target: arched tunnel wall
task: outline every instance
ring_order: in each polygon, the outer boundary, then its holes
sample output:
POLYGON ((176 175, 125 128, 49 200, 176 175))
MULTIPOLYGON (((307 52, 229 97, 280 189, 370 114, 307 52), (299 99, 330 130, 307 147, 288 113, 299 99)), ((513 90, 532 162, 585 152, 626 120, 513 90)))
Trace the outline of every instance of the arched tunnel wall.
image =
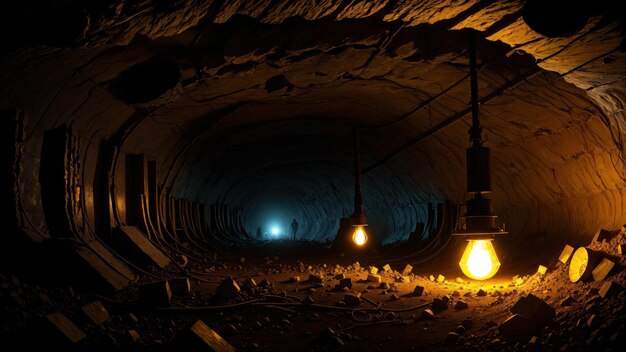
MULTIPOLYGON (((337 231, 339 218, 352 214, 353 178, 351 134, 355 125, 361 128, 365 205, 373 236, 384 243, 406 240, 418 222, 426 222, 429 204, 464 201, 469 94, 466 29, 476 29, 479 33, 479 86, 484 132, 492 149, 493 196, 498 214, 511 233, 509 241, 522 244, 538 235, 583 244, 597 228, 616 228, 626 221, 624 145, 625 58, 622 23, 609 15, 593 17, 575 34, 561 38, 547 38, 529 29, 520 15, 522 2, 509 3, 468 1, 458 5, 435 2, 272 2, 274 7, 228 0, 223 4, 188 2, 139 13, 129 21, 133 9, 88 25, 78 40, 37 42, 3 54, 1 107, 22 109, 27 115, 23 141, 13 136, 20 150, 19 168, 14 168, 17 222, 34 239, 73 236, 111 236, 111 227, 126 223, 145 227, 154 237, 163 231, 213 237, 225 242, 248 241, 266 204, 274 201, 290 205, 285 218, 298 217, 303 239, 328 240, 337 231), (75 174, 75 183, 65 183, 65 201, 74 233, 50 233, 41 198, 41 160, 45 132, 64 125, 70 128, 65 171, 75 174), (144 204, 153 224, 145 224, 133 214, 144 204), (228 215, 228 222, 216 226, 213 211, 228 215), (178 79, 172 79, 172 67, 180 69, 178 79)), ((15 121, 16 112, 7 109, 7 121, 15 121)))

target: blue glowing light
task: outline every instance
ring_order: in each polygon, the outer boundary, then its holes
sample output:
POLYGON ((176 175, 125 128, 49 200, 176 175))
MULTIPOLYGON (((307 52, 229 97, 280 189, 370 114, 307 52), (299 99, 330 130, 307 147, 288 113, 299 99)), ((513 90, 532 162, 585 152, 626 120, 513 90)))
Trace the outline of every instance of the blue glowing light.
POLYGON ((280 232, 280 229, 277 227, 273 227, 271 230, 271 234, 275 236, 278 236, 280 232))

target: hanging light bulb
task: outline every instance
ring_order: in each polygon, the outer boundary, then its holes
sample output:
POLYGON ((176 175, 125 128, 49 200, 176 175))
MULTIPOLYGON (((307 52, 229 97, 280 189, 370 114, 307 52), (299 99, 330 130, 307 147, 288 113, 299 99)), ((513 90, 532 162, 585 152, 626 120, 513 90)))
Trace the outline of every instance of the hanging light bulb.
POLYGON ((363 198, 361 190, 361 173, 359 149, 359 137, 358 130, 355 130, 354 148, 355 156, 354 154, 355 162, 355 192, 353 222, 355 229, 352 236, 352 242, 359 248, 364 248, 368 240, 368 237, 364 228, 367 224, 365 213, 364 211, 363 198))
POLYGON ((470 239, 468 244, 462 257, 459 264, 464 274, 472 279, 481 280, 489 279, 494 276, 500 267, 500 263, 498 259, 494 248, 490 240, 474 240, 470 239))
POLYGON ((354 232, 352 237, 352 241, 358 246, 362 246, 367 242, 368 238, 364 228, 364 225, 357 225, 354 232))
POLYGON ((491 242, 495 235, 508 233, 503 229, 497 226, 496 221, 497 217, 493 209, 492 199, 486 197, 491 193, 490 164, 490 149, 483 145, 478 107, 478 90, 476 62, 476 51, 473 32, 470 32, 470 48, 469 52, 472 114, 472 125, 469 131, 471 146, 466 150, 467 166, 467 191, 471 198, 466 201, 466 210, 458 227, 458 231, 452 235, 463 235, 469 242, 459 263, 464 274, 472 279, 483 280, 493 277, 498 271, 500 264, 494 248, 491 242))

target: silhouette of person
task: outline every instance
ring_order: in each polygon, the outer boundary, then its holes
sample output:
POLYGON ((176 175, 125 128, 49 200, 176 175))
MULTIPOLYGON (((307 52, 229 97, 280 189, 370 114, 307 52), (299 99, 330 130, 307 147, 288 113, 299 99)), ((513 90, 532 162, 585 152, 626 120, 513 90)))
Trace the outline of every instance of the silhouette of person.
POLYGON ((295 242, 296 239, 296 236, 299 225, 295 218, 294 218, 292 222, 291 221, 291 226, 292 238, 295 242))
POLYGON ((261 239, 262 237, 262 230, 260 225, 258 228, 257 226, 256 233, 256 237, 257 239, 261 239))

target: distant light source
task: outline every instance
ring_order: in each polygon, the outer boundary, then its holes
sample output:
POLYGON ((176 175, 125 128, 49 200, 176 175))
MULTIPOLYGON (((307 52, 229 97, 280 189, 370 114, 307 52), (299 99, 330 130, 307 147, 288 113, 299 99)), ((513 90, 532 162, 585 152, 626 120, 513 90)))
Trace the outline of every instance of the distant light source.
POLYGON ((352 237, 353 242, 358 246, 362 246, 366 243, 368 238, 363 225, 357 225, 352 237))
POLYGON ((459 263, 459 264, 464 274, 469 277, 476 280, 484 280, 493 277, 500 267, 500 263, 495 252, 495 250, 490 240, 470 240, 459 263))
POLYGON ((271 234, 275 236, 278 236, 280 232, 280 229, 277 227, 272 227, 271 230, 271 234))

